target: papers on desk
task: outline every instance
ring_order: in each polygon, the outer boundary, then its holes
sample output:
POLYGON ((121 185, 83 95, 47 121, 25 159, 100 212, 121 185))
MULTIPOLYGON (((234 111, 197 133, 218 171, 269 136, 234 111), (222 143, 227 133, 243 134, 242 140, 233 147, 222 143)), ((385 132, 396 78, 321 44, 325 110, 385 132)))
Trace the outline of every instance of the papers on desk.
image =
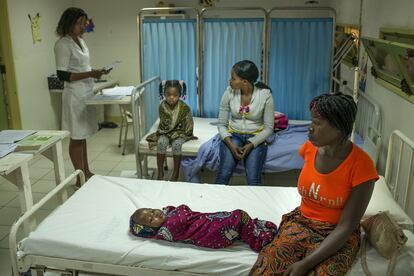
POLYGON ((45 146, 50 144, 59 139, 59 137, 55 135, 43 135, 35 134, 29 136, 22 140, 16 143, 18 147, 14 150, 17 152, 34 152, 45 146))
POLYGON ((14 151, 17 146, 17 144, 13 143, 9 144, 0 144, 0 158, 1 158, 14 151))
POLYGON ((108 96, 124 96, 131 95, 132 92, 134 88, 134 86, 116 86, 116 87, 105 89, 102 90, 103 95, 108 96))
POLYGON ((32 134, 36 132, 37 131, 27 130, 2 130, 4 131, 0 131, 0 144, 8 144, 12 143, 17 142, 32 134))
POLYGON ((34 133, 35 133, 35 131, 29 130, 2 130, 4 131, 0 131, 0 158, 1 158, 12 152, 16 149, 17 145, 15 142, 17 142, 21 140, 34 133))

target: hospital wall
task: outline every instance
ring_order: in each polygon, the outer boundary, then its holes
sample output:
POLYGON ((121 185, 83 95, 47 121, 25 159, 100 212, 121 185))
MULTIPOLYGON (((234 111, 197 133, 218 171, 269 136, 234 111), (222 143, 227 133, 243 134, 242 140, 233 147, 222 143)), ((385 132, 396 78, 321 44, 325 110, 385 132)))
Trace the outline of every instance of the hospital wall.
MULTIPOLYGON (((382 146, 378 168, 380 173, 384 175, 387 152, 389 138, 392 131, 398 129, 414 140, 414 129, 413 125, 414 111, 414 104, 409 102, 376 82, 370 71, 372 65, 369 60, 368 67, 368 73, 366 87, 366 93, 374 99, 379 105, 382 112, 382 146)), ((379 38, 379 30, 381 27, 414 28, 414 18, 411 13, 414 9, 414 1, 410 0, 399 0, 395 1, 379 0, 364 0, 363 4, 362 27, 362 36, 379 38)), ((359 14, 359 0, 349 0, 347 1, 334 1, 333 6, 337 11, 337 22, 351 24, 358 24, 359 14)), ((343 64, 342 68, 343 78, 347 79, 351 88, 353 81, 353 70, 343 64)))
POLYGON ((7 2, 9 15, 12 50, 16 76, 16 83, 21 118, 22 128, 27 129, 56 129, 59 125, 60 115, 58 110, 61 110, 60 95, 50 95, 47 84, 47 76, 55 71, 55 62, 53 52, 54 43, 57 39, 55 32, 56 25, 63 10, 70 6, 72 1, 64 0, 57 1, 53 0, 8 0, 7 2), (30 22, 28 15, 34 17, 38 12, 41 17, 41 42, 33 43, 30 22))

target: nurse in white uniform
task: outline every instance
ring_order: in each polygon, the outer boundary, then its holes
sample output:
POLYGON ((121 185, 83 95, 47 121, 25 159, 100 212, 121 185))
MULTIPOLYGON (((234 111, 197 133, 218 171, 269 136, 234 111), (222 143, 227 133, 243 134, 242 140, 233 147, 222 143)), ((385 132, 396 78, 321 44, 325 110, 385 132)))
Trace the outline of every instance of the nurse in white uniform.
POLYGON ((85 30, 85 26, 87 22, 87 15, 81 8, 69 8, 62 14, 55 32, 61 37, 56 43, 54 49, 56 61, 57 72, 58 78, 64 81, 64 88, 62 100, 62 129, 70 131, 71 135, 69 147, 69 152, 73 165, 75 169, 80 169, 84 172, 87 179, 93 175, 89 169, 87 157, 87 150, 86 139, 97 132, 98 126, 95 107, 85 105, 85 99, 93 95, 94 78, 98 79, 104 74, 110 73, 104 69, 98 70, 93 70, 90 65, 89 51, 85 42, 81 37, 85 30))

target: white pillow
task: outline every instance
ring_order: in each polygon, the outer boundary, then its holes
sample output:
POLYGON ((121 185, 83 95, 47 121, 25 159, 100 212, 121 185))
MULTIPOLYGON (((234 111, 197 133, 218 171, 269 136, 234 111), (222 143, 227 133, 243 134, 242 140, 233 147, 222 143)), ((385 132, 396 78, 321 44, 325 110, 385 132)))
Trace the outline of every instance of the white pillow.
POLYGON ((393 217, 397 223, 413 224, 413 222, 399 205, 394 199, 392 194, 387 185, 383 176, 380 176, 380 178, 375 184, 374 190, 369 204, 363 218, 364 219, 370 216, 377 214, 378 212, 388 210, 393 217))

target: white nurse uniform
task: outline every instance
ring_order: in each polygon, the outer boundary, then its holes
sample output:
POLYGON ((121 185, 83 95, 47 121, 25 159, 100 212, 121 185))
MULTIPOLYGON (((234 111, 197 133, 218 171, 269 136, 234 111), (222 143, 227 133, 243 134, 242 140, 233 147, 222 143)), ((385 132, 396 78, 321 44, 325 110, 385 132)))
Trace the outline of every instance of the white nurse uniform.
MULTIPOLYGON (((95 106, 86 106, 85 100, 93 95, 93 90, 94 82, 93 78, 87 78, 77 81, 65 82, 62 100, 62 129, 70 131, 72 139, 77 140, 85 139, 97 132, 98 126, 95 106)), ((86 44, 82 38, 78 38, 82 48, 68 35, 59 39, 56 43, 54 48, 57 70, 65 71, 73 73, 78 73, 91 71, 89 52, 86 44)))

